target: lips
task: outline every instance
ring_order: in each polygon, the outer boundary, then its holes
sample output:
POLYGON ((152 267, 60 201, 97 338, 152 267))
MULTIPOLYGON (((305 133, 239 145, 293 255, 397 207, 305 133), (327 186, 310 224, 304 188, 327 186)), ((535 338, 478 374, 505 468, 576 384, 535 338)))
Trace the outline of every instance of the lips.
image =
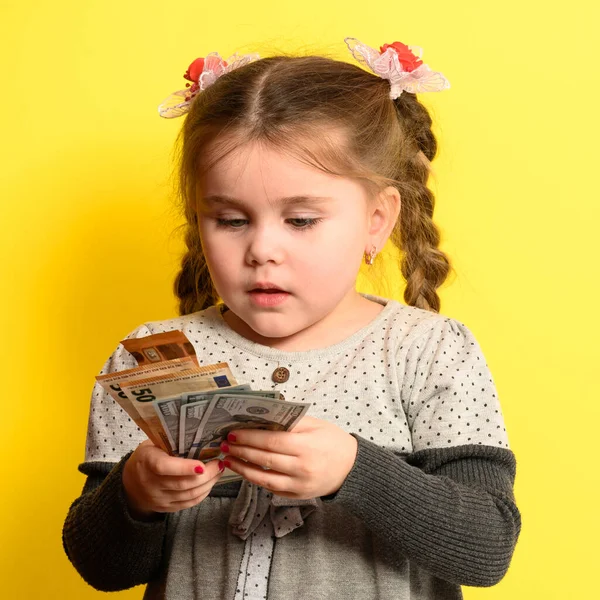
POLYGON ((281 293, 285 291, 280 288, 276 285, 268 282, 257 283, 256 285, 248 291, 252 292, 273 293, 281 293))
POLYGON ((248 294, 251 301, 256 307, 263 309, 269 309, 277 307, 284 304, 290 296, 290 293, 282 290, 273 284, 256 284, 258 286, 248 291, 248 294))

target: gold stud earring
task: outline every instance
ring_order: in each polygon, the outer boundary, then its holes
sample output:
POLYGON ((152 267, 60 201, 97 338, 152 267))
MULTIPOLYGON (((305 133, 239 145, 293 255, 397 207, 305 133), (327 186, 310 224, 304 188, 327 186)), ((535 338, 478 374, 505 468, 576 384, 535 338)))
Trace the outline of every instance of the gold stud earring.
POLYGON ((376 247, 372 246, 371 250, 367 256, 367 252, 364 253, 365 263, 368 265, 372 265, 374 261, 374 259, 377 253, 376 247))

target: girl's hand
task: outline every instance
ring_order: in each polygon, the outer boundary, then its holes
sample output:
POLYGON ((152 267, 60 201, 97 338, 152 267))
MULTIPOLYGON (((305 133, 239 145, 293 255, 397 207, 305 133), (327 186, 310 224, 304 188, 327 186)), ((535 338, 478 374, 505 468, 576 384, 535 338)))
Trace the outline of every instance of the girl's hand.
POLYGON ((146 440, 139 445, 126 462, 123 469, 122 480, 131 514, 138 520, 150 520, 154 513, 175 512, 196 505, 206 497, 225 469, 220 461, 213 460, 206 464, 196 460, 171 456, 156 446, 150 440, 146 440))
POLYGON ((292 498, 305 499, 329 495, 337 491, 343 483, 355 462, 358 446, 355 438, 335 425, 317 418, 306 416, 299 421, 291 432, 240 429, 231 432, 220 448, 228 455, 224 460, 225 464, 247 480, 263 487, 279 495, 292 498))

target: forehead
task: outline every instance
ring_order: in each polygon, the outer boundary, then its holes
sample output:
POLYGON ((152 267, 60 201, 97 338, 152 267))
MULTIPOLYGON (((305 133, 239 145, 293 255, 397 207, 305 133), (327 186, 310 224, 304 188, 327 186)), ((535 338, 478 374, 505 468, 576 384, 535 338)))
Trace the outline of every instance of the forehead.
POLYGON ((288 154, 259 143, 249 143, 235 149, 211 167, 201 178, 200 182, 203 198, 214 196, 236 198, 255 202, 261 199, 269 201, 298 197, 341 198, 354 197, 358 199, 365 199, 365 192, 362 186, 352 179, 333 175, 305 163, 288 154))

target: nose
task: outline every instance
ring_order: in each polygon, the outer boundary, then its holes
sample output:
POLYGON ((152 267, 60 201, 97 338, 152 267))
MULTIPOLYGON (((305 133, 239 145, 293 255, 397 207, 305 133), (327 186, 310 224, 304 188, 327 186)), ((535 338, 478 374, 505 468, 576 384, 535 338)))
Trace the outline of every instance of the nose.
POLYGON ((279 265, 284 259, 285 254, 281 232, 274 226, 264 225, 255 225, 250 232, 247 239, 248 243, 246 253, 246 263, 253 266, 272 262, 279 265))

